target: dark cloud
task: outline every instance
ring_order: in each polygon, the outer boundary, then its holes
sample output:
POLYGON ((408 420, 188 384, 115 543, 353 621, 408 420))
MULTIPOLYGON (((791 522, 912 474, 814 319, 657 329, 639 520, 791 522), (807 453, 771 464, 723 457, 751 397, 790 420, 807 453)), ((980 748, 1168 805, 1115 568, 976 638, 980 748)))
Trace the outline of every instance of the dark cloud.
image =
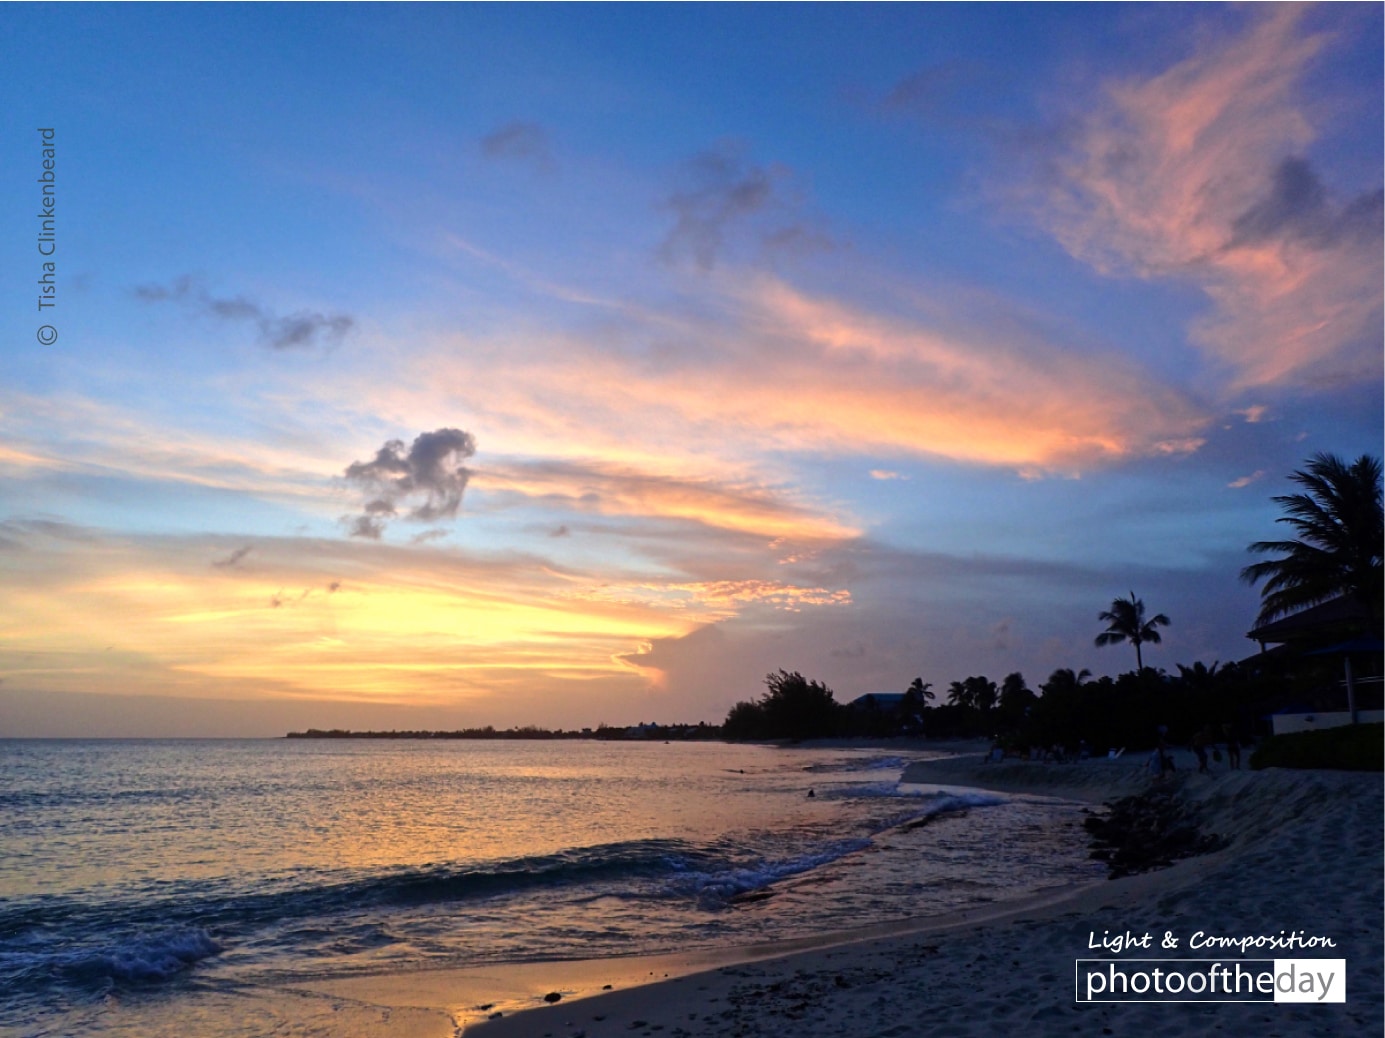
POLYGON ((242 297, 236 297, 231 299, 222 299, 206 298, 204 302, 208 310, 217 317, 230 320, 262 320, 264 316, 260 308, 242 297))
POLYGON ((499 127, 481 140, 482 153, 488 158, 517 161, 531 164, 543 171, 551 170, 555 165, 546 131, 539 125, 531 122, 515 121, 499 127))
MULTIPOLYGON (((281 608, 285 606, 297 606, 306 600, 317 589, 309 587, 305 589, 295 596, 289 594, 281 589, 271 596, 270 603, 271 608, 281 608)), ((329 592, 335 589, 329 587, 329 592)))
POLYGON ((550 532, 549 536, 553 538, 563 538, 571 536, 571 530, 566 524, 562 524, 550 532))
POLYGON ((213 296, 191 276, 182 276, 167 286, 156 284, 138 286, 132 290, 135 298, 149 303, 178 302, 191 306, 201 313, 217 319, 237 323, 250 323, 256 326, 261 343, 275 350, 309 349, 319 345, 336 345, 355 325, 354 319, 347 315, 303 311, 287 316, 281 316, 242 296, 223 298, 213 296))
POLYGON ((1345 240, 1372 240, 1380 237, 1382 229, 1382 205, 1385 195, 1380 190, 1364 193, 1343 206, 1334 205, 1327 189, 1307 159, 1290 156, 1275 169, 1269 194, 1237 218, 1232 224, 1233 238, 1230 247, 1278 239, 1293 239, 1317 248, 1330 248, 1345 240))
POLYGON ((253 546, 247 545, 233 551, 230 555, 223 559, 213 561, 212 566, 219 568, 231 568, 236 566, 253 550, 253 546))
POLYGON ((278 350, 315 347, 320 341, 333 345, 340 342, 355 324, 354 319, 344 314, 325 315, 317 312, 301 312, 287 317, 262 316, 258 320, 262 340, 272 348, 278 350))
POLYGON ((418 435, 406 453, 403 441, 391 440, 384 444, 369 462, 354 462, 344 471, 345 478, 371 495, 363 507, 363 514, 349 519, 350 536, 380 540, 388 519, 398 516, 405 507, 404 519, 429 522, 455 517, 471 472, 462 463, 476 452, 472 435, 459 429, 444 428, 418 435))
POLYGON ((385 526, 383 521, 362 515, 350 520, 348 527, 349 536, 378 540, 382 537, 385 526))
POLYGON ((703 271, 712 269, 739 228, 746 227, 759 246, 767 250, 814 251, 832 247, 831 239, 791 218, 796 203, 785 195, 789 174, 783 167, 764 168, 746 163, 740 149, 730 144, 701 153, 685 163, 679 177, 684 183, 665 200, 664 207, 673 212, 676 220, 659 248, 664 262, 675 264, 689 259, 703 271))

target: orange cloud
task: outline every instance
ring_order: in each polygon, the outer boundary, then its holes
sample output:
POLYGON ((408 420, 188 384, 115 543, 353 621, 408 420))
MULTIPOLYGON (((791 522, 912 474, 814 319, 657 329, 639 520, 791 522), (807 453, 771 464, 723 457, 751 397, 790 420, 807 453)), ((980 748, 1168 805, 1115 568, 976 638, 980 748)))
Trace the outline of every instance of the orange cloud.
POLYGON ((464 410, 479 442, 477 479, 521 487, 547 481, 562 495, 569 477, 495 464, 487 451, 588 466, 597 457, 606 475, 589 477, 616 489, 603 507, 680 514, 733 528, 814 536, 838 536, 854 527, 829 505, 807 505, 791 516, 792 497, 776 490, 768 512, 744 488, 783 485, 791 468, 774 458, 799 452, 833 455, 906 454, 1006 467, 1032 474, 1073 471, 1135 457, 1196 450, 1207 419, 1196 404, 1113 351, 1068 348, 1023 330, 946 326, 920 316, 887 316, 847 302, 811 295, 775 278, 738 273, 704 277, 704 313, 651 323, 630 312, 613 319, 620 329, 556 335, 535 330, 499 343, 443 335, 429 352, 426 383, 354 374, 356 392, 332 390, 337 398, 359 398, 387 416, 421 427, 464 410), (621 472, 666 474, 662 487, 646 476, 622 486, 621 472), (612 347, 612 341, 659 344, 649 350, 612 347))
POLYGON ((478 471, 474 485, 483 492, 514 492, 529 498, 543 498, 553 505, 601 515, 692 520, 716 528, 802 542, 839 540, 856 536, 859 531, 837 519, 792 500, 789 491, 757 485, 749 481, 717 481, 709 477, 681 478, 593 461, 567 460, 498 465, 478 471))
POLYGON ((744 605, 761 604, 794 613, 809 605, 845 605, 851 602, 851 591, 797 586, 775 581, 748 579, 742 580, 624 584, 605 584, 567 592, 569 597, 590 601, 656 605, 665 608, 689 612, 699 624, 724 619, 737 614, 744 605))
POLYGON ((611 579, 608 574, 559 570, 542 559, 518 556, 492 558, 453 551, 307 539, 257 539, 241 566, 218 566, 230 543, 220 538, 112 538, 57 524, 8 523, 0 557, 7 607, 0 619, 0 677, 21 689, 214 696, 227 694, 408 703, 483 701, 506 693, 530 695, 550 682, 598 682, 614 689, 658 677, 629 663, 651 641, 677 638, 757 604, 788 610, 849 601, 849 592, 760 580, 700 581, 681 576, 611 579))
POLYGON ((1275 384, 1303 384, 1373 376, 1379 371, 1382 273, 1378 194, 1347 201, 1332 199, 1302 155, 1317 135, 1300 93, 1305 70, 1331 43, 1329 36, 1304 29, 1304 6, 1284 4, 1250 9, 1248 26, 1237 36, 1202 44, 1194 54, 1154 77, 1110 83, 1100 106, 1084 120, 1074 146, 1058 160, 1059 187, 1042 201, 1041 218, 1071 253, 1107 273, 1191 279, 1207 293, 1212 308, 1192 326, 1192 340, 1222 366, 1230 391, 1275 384))

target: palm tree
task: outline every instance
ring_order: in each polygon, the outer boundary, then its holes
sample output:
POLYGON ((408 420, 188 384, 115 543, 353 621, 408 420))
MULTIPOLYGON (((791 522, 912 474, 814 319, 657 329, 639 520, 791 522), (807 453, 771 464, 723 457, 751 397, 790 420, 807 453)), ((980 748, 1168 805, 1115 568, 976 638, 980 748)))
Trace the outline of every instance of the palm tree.
POLYGON ((1108 624, 1108 629, 1096 637, 1095 643, 1097 647, 1129 641, 1135 647, 1137 658, 1137 673, 1143 672, 1141 645, 1145 643, 1158 644, 1162 641, 1156 627, 1170 625, 1170 620, 1163 614, 1158 614, 1146 621, 1144 617, 1145 609, 1143 601, 1136 598, 1132 590, 1129 599, 1113 599, 1111 610, 1100 613, 1098 619, 1108 624))
POLYGON ((948 700, 949 704, 969 709, 976 708, 975 690, 960 680, 950 682, 948 700))
POLYGON ((1286 513, 1275 521, 1289 524, 1298 536, 1296 540, 1258 541, 1247 549, 1258 554, 1278 553, 1283 556, 1244 567, 1240 577, 1250 584, 1265 580, 1257 625, 1339 596, 1350 597, 1380 617, 1382 592, 1382 466, 1380 460, 1365 454, 1349 465, 1337 455, 1319 452, 1300 470, 1288 477, 1307 492, 1273 497, 1286 513))
POLYGON ((1046 694, 1053 690, 1058 689, 1065 691, 1080 689, 1091 674, 1090 669, 1084 668, 1075 673, 1071 668, 1059 668, 1053 672, 1041 688, 1046 694))
POLYGON ((922 682, 921 677, 915 677, 906 691, 906 695, 912 695, 921 707, 925 701, 934 699, 935 695, 932 691, 932 682, 922 682))

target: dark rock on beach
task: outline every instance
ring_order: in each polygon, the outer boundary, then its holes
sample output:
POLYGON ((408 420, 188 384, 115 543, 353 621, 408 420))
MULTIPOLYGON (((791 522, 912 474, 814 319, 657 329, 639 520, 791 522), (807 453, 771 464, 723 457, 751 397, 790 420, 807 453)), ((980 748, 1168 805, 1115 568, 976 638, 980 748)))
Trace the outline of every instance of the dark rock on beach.
POLYGON ((1176 860, 1216 851, 1226 846, 1228 842, 1217 835, 1200 832, 1197 812, 1193 806, 1180 801, 1171 786, 1119 799, 1108 804, 1106 814, 1089 814, 1083 824, 1090 835, 1093 846, 1091 857, 1106 862, 1112 879, 1169 866, 1176 860))

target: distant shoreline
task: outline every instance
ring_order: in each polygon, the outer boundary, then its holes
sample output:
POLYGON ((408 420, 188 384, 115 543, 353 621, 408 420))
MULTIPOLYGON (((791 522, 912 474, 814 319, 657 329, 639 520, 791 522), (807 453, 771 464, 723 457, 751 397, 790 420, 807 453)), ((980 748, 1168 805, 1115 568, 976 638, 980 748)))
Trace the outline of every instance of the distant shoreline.
POLYGON ((607 728, 572 730, 553 730, 531 727, 498 730, 493 728, 446 730, 424 730, 354 731, 342 729, 313 729, 287 732, 284 739, 479 740, 543 740, 576 739, 614 741, 667 741, 722 740, 721 726, 697 725, 642 726, 634 728, 607 728))

